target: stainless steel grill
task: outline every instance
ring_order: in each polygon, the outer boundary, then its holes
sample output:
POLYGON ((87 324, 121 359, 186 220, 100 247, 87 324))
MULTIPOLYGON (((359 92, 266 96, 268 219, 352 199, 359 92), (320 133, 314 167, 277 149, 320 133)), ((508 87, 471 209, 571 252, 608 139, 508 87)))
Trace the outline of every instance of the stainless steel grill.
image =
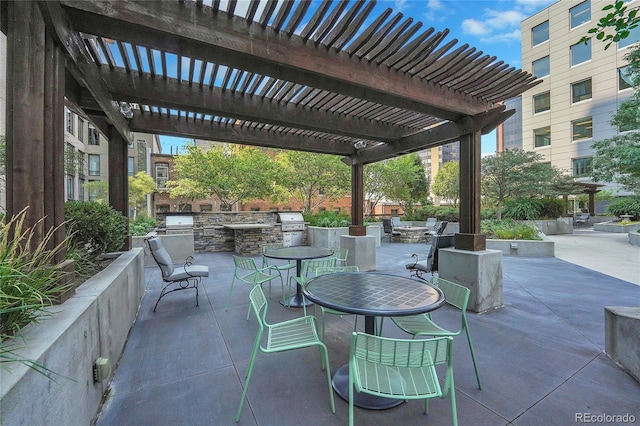
POLYGON ((193 234, 193 216, 187 215, 177 215, 175 216, 166 216, 166 235, 183 234, 193 234))
POLYGON ((278 214, 278 222, 281 223, 281 227, 283 234, 283 246, 287 247, 292 246, 297 246, 302 245, 303 235, 305 228, 304 218, 300 212, 283 212, 278 214))

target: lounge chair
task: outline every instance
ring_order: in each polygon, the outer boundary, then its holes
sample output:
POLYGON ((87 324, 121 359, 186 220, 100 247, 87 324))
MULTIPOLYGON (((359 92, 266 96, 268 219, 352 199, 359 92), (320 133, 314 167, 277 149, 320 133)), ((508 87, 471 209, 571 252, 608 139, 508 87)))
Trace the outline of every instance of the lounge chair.
POLYGON ((589 222, 590 214, 588 213, 581 213, 580 215, 574 218, 574 226, 588 226, 589 222))

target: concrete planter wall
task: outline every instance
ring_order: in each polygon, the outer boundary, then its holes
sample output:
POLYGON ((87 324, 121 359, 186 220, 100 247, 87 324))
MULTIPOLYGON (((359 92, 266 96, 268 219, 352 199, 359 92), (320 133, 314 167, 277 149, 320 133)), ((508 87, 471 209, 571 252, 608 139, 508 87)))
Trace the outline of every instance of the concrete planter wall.
POLYGON ((594 231, 610 232, 615 233, 626 233, 636 231, 640 229, 640 223, 625 224, 610 222, 605 222, 601 223, 595 223, 593 226, 594 231))
POLYGON ((32 425, 45 424, 68 425, 91 425, 97 413, 110 379, 97 383, 93 383, 92 366, 98 357, 108 358, 113 368, 121 355, 130 329, 136 317, 145 288, 144 281, 143 252, 138 248, 122 254, 106 268, 76 289, 76 294, 61 305, 51 308, 53 316, 37 324, 28 325, 23 329, 24 345, 18 352, 22 357, 36 361, 62 376, 54 376, 57 383, 21 364, 11 364, 11 372, 3 371, 0 383, 0 411, 2 415, 2 425, 32 425))
MULTIPOLYGON (((341 247, 340 238, 343 235, 349 235, 349 227, 344 227, 330 228, 322 227, 308 226, 307 231, 308 245, 314 247, 325 247, 329 248, 334 247, 341 247)), ((376 240, 375 246, 380 248, 382 230, 381 225, 375 224, 366 227, 367 236, 373 236, 376 240)))
POLYGON ((573 234, 573 217, 565 217, 554 220, 544 220, 526 221, 524 222, 534 226, 546 235, 573 234))
POLYGON ((486 239, 486 249, 502 251, 503 255, 514 256, 543 257, 555 257, 555 251, 554 242, 546 240, 542 241, 515 240, 486 239))
POLYGON ((640 233, 636 232, 630 232, 628 233, 629 243, 635 246, 640 246, 640 233))

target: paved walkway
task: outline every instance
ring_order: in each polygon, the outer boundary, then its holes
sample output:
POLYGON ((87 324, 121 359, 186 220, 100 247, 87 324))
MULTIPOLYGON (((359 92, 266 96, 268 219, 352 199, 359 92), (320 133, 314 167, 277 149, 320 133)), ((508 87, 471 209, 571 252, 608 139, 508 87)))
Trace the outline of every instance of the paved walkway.
MULTIPOLYGON (((504 307, 484 314, 467 314, 484 389, 478 390, 466 338, 455 339, 454 362, 459 425, 567 426, 590 415, 630 415, 640 424, 640 384, 620 368, 604 353, 604 306, 639 306, 640 286, 624 280, 556 258, 503 257, 504 307)), ((209 265, 212 273, 201 285, 200 306, 196 308, 193 291, 175 292, 162 299, 155 314, 152 310, 160 288, 159 268, 145 268, 146 293, 110 387, 110 391, 96 426, 153 425, 233 425, 257 328, 255 320, 246 321, 249 286, 235 286, 229 310, 223 309, 234 269, 230 253, 198 253, 195 261, 209 265)), ((284 426, 347 425, 347 403, 336 396, 336 414, 330 412, 325 375, 320 369, 318 350, 310 349, 258 356, 239 425, 284 426)), ((449 398, 431 401, 429 415, 423 413, 423 403, 413 400, 387 411, 355 410, 356 425, 452 425, 449 398)), ((349 341, 354 325, 352 316, 328 316, 326 338, 332 372, 348 361, 349 341)), ((622 245, 610 250, 609 239, 597 240, 589 250, 581 232, 573 236, 560 237, 558 255, 563 256, 565 241, 597 254, 588 266, 615 265, 611 270, 620 273, 620 253, 633 248, 622 245)), ((376 251, 378 271, 407 275, 404 264, 425 246, 417 244, 386 243, 376 251)), ((278 284, 269 303, 268 320, 276 322, 301 315, 301 310, 279 305, 280 289, 278 284)), ((459 323, 459 314, 444 307, 433 313, 435 318, 450 328, 459 323)), ((383 336, 408 337, 390 321, 384 321, 383 336)))
POLYGON ((588 227, 587 229, 574 229, 574 234, 556 235, 548 236, 555 244, 555 257, 562 260, 630 282, 640 286, 640 247, 629 244, 628 233, 611 233, 594 231, 588 227))

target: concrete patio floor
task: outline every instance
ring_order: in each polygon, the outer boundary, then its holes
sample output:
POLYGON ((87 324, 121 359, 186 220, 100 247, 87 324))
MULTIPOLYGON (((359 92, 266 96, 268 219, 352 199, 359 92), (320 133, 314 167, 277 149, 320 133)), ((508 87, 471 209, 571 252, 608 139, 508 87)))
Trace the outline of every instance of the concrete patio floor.
MULTIPOLYGON (((470 330, 477 356, 483 389, 477 388, 468 346, 465 337, 456 338, 454 346, 454 369, 459 424, 464 425, 573 425, 579 415, 631 415, 640 424, 640 384, 615 364, 604 352, 604 306, 640 306, 640 286, 557 258, 503 257, 504 308, 482 314, 469 313, 470 330)), ((146 293, 123 355, 116 368, 109 395, 97 420, 97 425, 233 425, 257 328, 255 318, 246 321, 249 285, 235 285, 230 309, 224 308, 233 272, 231 253, 201 253, 196 255, 196 262, 209 265, 212 275, 202 283, 200 294, 200 306, 196 308, 194 291, 175 292, 162 299, 155 314, 152 309, 160 290, 159 268, 146 268, 146 293)), ((336 395, 336 414, 331 414, 325 374, 320 369, 318 349, 305 349, 277 354, 259 354, 239 425, 344 425, 348 423, 348 404, 336 395)), ((355 423, 362 425, 451 425, 450 400, 431 400, 429 415, 424 415, 422 402, 411 401, 389 410, 374 411, 355 408, 355 423)), ((347 362, 353 317, 328 316, 326 337, 332 372, 347 362)), ((384 243, 377 251, 377 271, 408 275, 404 267, 412 253, 423 251, 424 245, 384 243)), ((276 284, 270 301, 268 319, 273 322, 302 315, 302 310, 279 305, 280 287, 276 284)), ((442 307, 434 314, 438 320, 454 327, 458 315, 442 307)), ((609 252, 597 242, 598 260, 614 266, 619 253, 609 252)), ((385 321, 383 336, 408 337, 390 321, 385 321)), ((640 259, 640 248, 629 245, 628 249, 640 259)), ((627 272, 634 275, 633 264, 627 272)))

